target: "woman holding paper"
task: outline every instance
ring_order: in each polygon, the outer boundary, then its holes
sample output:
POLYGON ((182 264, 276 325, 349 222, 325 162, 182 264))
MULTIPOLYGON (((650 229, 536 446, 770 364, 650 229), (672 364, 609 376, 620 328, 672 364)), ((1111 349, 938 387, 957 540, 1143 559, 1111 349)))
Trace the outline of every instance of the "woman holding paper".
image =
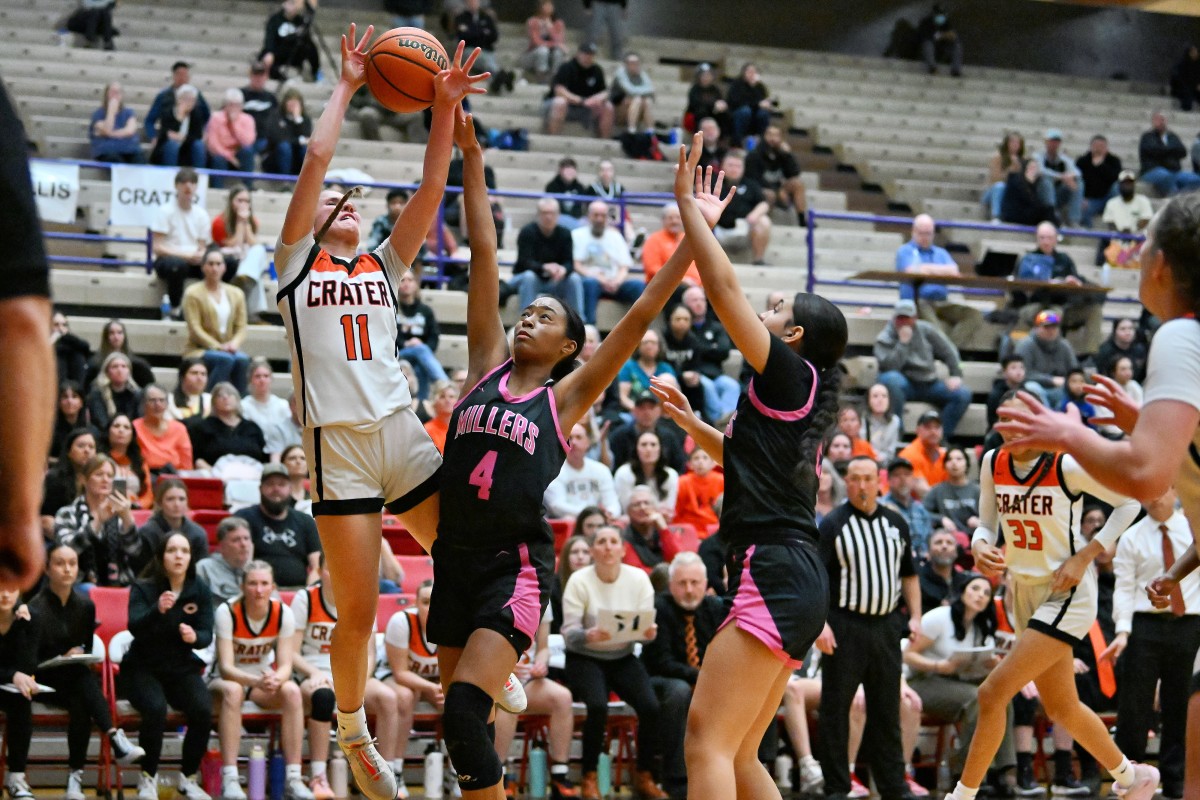
MULTIPOLYGON (((83 660, 79 663, 39 668, 40 682, 55 690, 40 699, 68 710, 68 782, 64 800, 84 800, 82 780, 93 723, 108 736, 116 761, 122 764, 132 763, 145 756, 143 748, 131 744, 123 731, 113 725, 108 700, 104 697, 98 673, 92 667, 92 661, 83 660)), ((78 556, 72 547, 61 543, 49 551, 46 572, 47 580, 42 589, 29 603, 29 610, 38 627, 37 661, 41 663, 61 657, 84 657, 91 653, 96 620, 95 606, 89 598, 74 589, 79 570, 78 556)))
POLYGON ((659 705, 643 663, 632 654, 636 640, 653 640, 657 631, 654 621, 654 593, 646 572, 622 563, 625 547, 619 529, 607 525, 597 532, 592 547, 593 564, 572 572, 563 593, 563 619, 561 631, 566 645, 566 677, 574 698, 588 707, 583 736, 581 796, 586 800, 599 798, 596 771, 606 732, 609 694, 611 690, 636 710, 638 721, 636 796, 656 798, 665 797, 651 772, 659 749, 659 705), (620 627, 613 625, 614 612, 626 620, 620 627))
MULTIPOLYGON (((904 663, 912 670, 910 685, 920 698, 924 714, 945 723, 961 723, 960 746, 951 759, 951 774, 960 774, 978 717, 978 683, 1000 660, 994 653, 997 620, 991 583, 981 575, 974 575, 951 605, 940 606, 922 615, 920 632, 911 640, 903 656, 904 663)), ((995 763, 1006 767, 1016 761, 1010 747, 1001 751, 995 763)))
POLYGON ((7 750, 4 792, 10 800, 34 800, 25 775, 25 769, 32 733, 31 698, 38 693, 39 687, 33 675, 36 663, 36 629, 27 610, 17 608, 20 598, 19 591, 4 588, 0 592, 0 709, 5 715, 7 750))

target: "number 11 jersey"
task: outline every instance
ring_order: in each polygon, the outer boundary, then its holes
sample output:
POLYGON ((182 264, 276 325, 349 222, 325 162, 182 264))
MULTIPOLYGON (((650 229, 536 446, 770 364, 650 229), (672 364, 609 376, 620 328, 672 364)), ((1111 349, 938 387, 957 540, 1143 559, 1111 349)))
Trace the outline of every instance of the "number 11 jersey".
POLYGON ((523 396, 514 396, 506 389, 513 364, 510 359, 487 375, 460 400, 451 417, 441 468, 439 542, 470 548, 502 546, 524 542, 553 542, 551 531, 543 516, 543 498, 546 488, 558 476, 565 461, 568 443, 559 425, 552 386, 548 383, 523 396))
POLYGON ((316 244, 311 232, 291 246, 278 242, 275 256, 280 288, 276 297, 292 349, 291 367, 296 395, 298 419, 303 427, 347 426, 366 433, 378 430, 390 415, 411 405, 411 397, 396 355, 397 327, 395 287, 408 269, 386 240, 375 251, 346 260, 335 257, 316 244))

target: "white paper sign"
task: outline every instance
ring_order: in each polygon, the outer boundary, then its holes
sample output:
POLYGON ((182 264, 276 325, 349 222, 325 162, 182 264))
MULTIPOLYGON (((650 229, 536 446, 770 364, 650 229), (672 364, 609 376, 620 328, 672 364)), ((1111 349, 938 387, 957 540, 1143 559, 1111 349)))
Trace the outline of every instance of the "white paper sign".
MULTIPOLYGON (((110 224, 149 227, 156 218, 160 209, 175 203, 175 193, 174 180, 179 168, 133 165, 113 165, 111 172, 110 224)), ((208 183, 208 176, 200 173, 194 203, 203 206, 208 183)))
POLYGON ((79 169, 78 165, 39 160, 30 160, 30 174, 35 198, 40 218, 44 221, 69 224, 75 222, 80 188, 79 169))
POLYGON ((597 627, 610 634, 609 643, 641 642, 645 640, 647 630, 655 624, 656 609, 652 608, 647 610, 617 611, 602 609, 597 611, 597 627))

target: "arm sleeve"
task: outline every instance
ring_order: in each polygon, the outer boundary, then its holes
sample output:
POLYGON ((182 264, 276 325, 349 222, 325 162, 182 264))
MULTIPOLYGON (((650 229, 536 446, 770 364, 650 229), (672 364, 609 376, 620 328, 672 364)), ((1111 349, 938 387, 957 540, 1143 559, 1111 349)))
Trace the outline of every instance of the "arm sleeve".
POLYGON ((562 604, 562 610, 563 618, 560 630, 568 645, 575 649, 583 648, 586 644, 586 635, 583 625, 583 620, 587 599, 586 589, 583 584, 583 580, 573 575, 568 581, 563 591, 562 604))
POLYGON ((196 634, 196 640, 192 645, 192 650, 202 650, 208 647, 213 640, 214 617, 211 592, 201 581, 196 581, 194 592, 197 597, 197 604, 198 608, 193 627, 196 634))
POLYGON ((996 450, 986 453, 981 461, 979 474, 980 492, 978 515, 980 522, 973 535, 972 542, 981 539, 994 546, 998 539, 997 531, 998 521, 998 516, 992 472, 996 450))
POLYGON ((878 370, 881 372, 902 370, 909 359, 911 347, 911 341, 907 344, 899 342, 893 328, 888 327, 876 338, 873 349, 873 354, 878 363, 878 370))
POLYGON ((145 583, 137 583, 132 586, 129 595, 128 618, 128 629, 135 638, 153 636, 159 627, 159 623, 162 618, 157 609, 157 595, 151 597, 152 585, 145 583))
POLYGON ((938 329, 927 323, 922 324, 923 320, 917 323, 929 338, 935 358, 943 362, 947 367, 951 376, 962 377, 962 372, 960 355, 956 346, 938 329))

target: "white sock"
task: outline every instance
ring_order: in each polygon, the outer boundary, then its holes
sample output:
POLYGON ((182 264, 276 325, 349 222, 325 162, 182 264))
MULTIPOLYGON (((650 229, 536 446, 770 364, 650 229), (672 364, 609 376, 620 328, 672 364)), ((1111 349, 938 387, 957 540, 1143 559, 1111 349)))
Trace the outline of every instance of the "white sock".
POLYGON ((799 764, 803 765, 807 765, 817 763, 815 758, 811 755, 807 755, 805 756, 801 756, 799 760, 799 764))
POLYGON ((223 765, 221 769, 221 774, 223 779, 231 779, 236 781, 238 778, 238 769, 236 765, 223 765))
POLYGON ((392 769, 394 773, 399 774, 403 774, 405 766, 404 759, 402 758, 396 758, 392 760, 392 769))
POLYGON ((959 781, 953 791, 954 796, 960 800, 975 800, 976 797, 979 790, 978 787, 974 788, 969 788, 959 781))
POLYGON ((564 763, 553 763, 550 768, 550 775, 568 775, 568 765, 564 763))
POLYGON ((294 779, 301 779, 302 775, 302 765, 298 763, 296 764, 287 764, 285 767, 285 775, 287 780, 290 781, 294 779))
POLYGON ((322 760, 322 761, 313 760, 310 765, 311 775, 313 779, 326 774, 327 766, 327 762, 322 760))
POLYGON ((353 712, 344 712, 338 708, 337 713, 337 723, 339 740, 346 741, 362 737, 368 735, 365 707, 361 707, 353 712))
POLYGON ((1111 770, 1110 773, 1116 782, 1123 788, 1127 789, 1134 784, 1135 776, 1134 766, 1127 757, 1123 757, 1121 764, 1117 767, 1111 770))

